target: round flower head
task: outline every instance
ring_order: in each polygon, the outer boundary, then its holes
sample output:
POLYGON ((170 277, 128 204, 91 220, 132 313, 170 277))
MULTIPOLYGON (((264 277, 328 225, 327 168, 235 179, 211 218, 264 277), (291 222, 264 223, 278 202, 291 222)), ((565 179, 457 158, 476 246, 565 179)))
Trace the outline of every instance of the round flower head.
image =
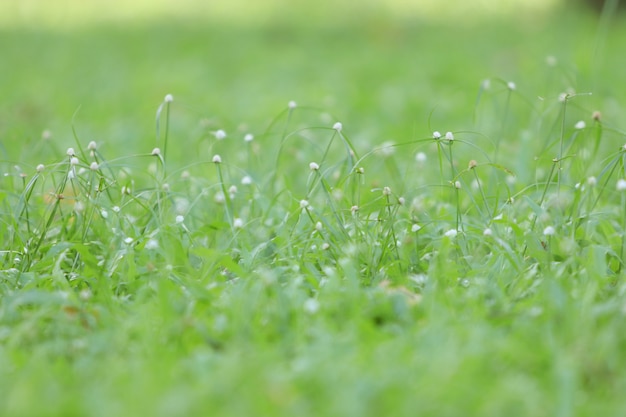
POLYGON ((507 88, 512 91, 516 89, 516 84, 513 82, 508 82, 507 84, 507 88))
POLYGON ((461 189, 462 187, 462 183, 461 185, 460 181, 455 181, 454 183, 454 187, 457 189, 461 189))
POLYGON ((419 232, 417 231, 421 230, 421 226, 417 224, 413 224, 411 228, 411 231, 414 232, 419 232))
POLYGON ((470 160, 468 164, 468 168, 470 169, 474 169, 477 165, 477 161, 475 160, 470 160))
POLYGON ((225 131, 221 129, 218 129, 214 134, 217 140, 223 140, 227 136, 225 131))
POLYGON ((486 236, 491 236, 493 234, 492 229, 488 228, 486 228, 485 230, 484 228, 483 235, 486 236))
POLYGON ((222 162, 221 158, 219 154, 215 154, 212 159, 212 162, 218 164, 222 162))
POLYGON ((71 147, 67 149, 66 154, 71 157, 75 155, 75 152, 73 148, 71 147))
POLYGON ((77 157, 73 157, 70 159, 70 163, 71 165, 75 165, 79 164, 79 159, 77 157))
POLYGON ((233 226, 235 229, 239 229, 243 228, 244 224, 243 220, 240 218, 235 218, 233 221, 233 226))
POLYGON ((249 133, 244 136, 244 140, 245 142, 249 142, 253 141, 254 137, 252 134, 249 133))
POLYGON ((454 136, 452 132, 447 132, 445 135, 445 139, 449 141, 453 141, 454 140, 454 136))
POLYGON ((422 163, 426 161, 427 159, 427 157, 425 153, 423 152, 419 152, 415 155, 415 159, 418 163, 422 163))
POLYGON ((161 153, 160 148, 157 147, 152 150, 151 155, 156 156, 160 155, 161 153))
POLYGON ((39 164, 38 166, 37 164, 36 170, 37 172, 41 172, 45 170, 45 166, 43 164, 39 164))
POLYGON ((601 113, 598 111, 594 111, 592 114, 592 119, 595 121, 600 121, 601 119, 601 113))
POLYGON ((167 103, 169 103, 173 102, 173 98, 174 99, 172 94, 168 94, 164 97, 164 101, 167 103))
POLYGON ((450 229, 444 233, 445 236, 449 238, 453 238, 457 236, 458 232, 457 229, 450 229))
POLYGON ((617 183, 616 187, 618 191, 625 191, 626 189, 626 179, 619 179, 617 182, 617 183))
POLYGON ((575 124, 575 128, 579 130, 582 129, 584 129, 586 127, 586 123, 582 120, 580 121, 579 121, 575 124))
POLYGON ((309 165, 310 170, 315 171, 319 170, 319 165, 315 162, 311 162, 309 165))
POLYGON ((252 182, 252 178, 249 176, 244 176, 241 180, 241 184, 244 185, 250 185, 252 182))
POLYGON ((555 233, 556 232, 554 227, 552 226, 547 226, 544 230, 543 232, 544 236, 553 236, 555 233))
POLYGON ((178 215, 175 217, 175 221, 178 225, 179 224, 183 223, 185 219, 184 220, 184 216, 180 215, 178 215))
POLYGON ((88 145, 88 149, 92 151, 97 149, 97 143, 94 141, 90 141, 88 145))
POLYGON ((99 166, 97 162, 92 162, 90 166, 90 169, 93 171, 97 171, 99 168, 99 166))
POLYGON ((300 208, 305 209, 309 207, 309 203, 308 200, 304 199, 299 202, 300 208))
POLYGON ((337 122, 333 125, 333 129, 339 132, 342 130, 342 123, 338 122, 337 122))
POLYGON ((385 186, 382 191, 383 195, 387 196, 391 195, 391 191, 390 187, 385 186))
POLYGON ((297 103, 296 102, 292 100, 293 101, 289 101, 288 106, 289 109, 295 109, 297 107, 297 103))
POLYGON ((434 139, 438 140, 439 139, 440 139, 442 135, 441 134, 439 131, 434 131, 432 135, 434 139))

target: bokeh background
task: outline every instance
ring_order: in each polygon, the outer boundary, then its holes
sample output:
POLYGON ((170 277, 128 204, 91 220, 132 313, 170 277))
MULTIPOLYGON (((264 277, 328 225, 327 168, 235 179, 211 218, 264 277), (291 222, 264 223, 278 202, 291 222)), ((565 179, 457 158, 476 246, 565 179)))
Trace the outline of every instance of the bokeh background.
POLYGON ((594 93, 581 104, 617 116, 623 109, 624 86, 602 82, 619 78, 625 60, 622 50, 624 35, 619 16, 601 14, 584 1, 534 0, 484 0, 294 1, 106 0, 5 0, 0 3, 0 45, 3 57, 0 66, 0 139, 23 144, 4 149, 6 160, 19 160, 25 152, 40 158, 56 153, 63 155, 63 149, 74 142, 72 126, 82 141, 95 140, 108 145, 110 154, 144 151, 154 139, 154 114, 165 94, 173 94, 177 102, 172 124, 173 137, 184 145, 185 138, 220 128, 229 132, 262 131, 289 100, 322 109, 342 121, 359 142, 366 144, 420 137, 428 133, 430 124, 444 125, 453 130, 466 128, 473 123, 474 105, 483 79, 514 81, 527 100, 570 90, 594 93), (55 140, 41 146, 42 134, 55 140))

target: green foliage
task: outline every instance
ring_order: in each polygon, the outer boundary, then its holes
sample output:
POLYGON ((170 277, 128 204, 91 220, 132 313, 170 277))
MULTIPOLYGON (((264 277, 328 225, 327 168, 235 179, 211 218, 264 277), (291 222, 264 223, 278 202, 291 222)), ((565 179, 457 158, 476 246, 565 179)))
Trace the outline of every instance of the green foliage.
MULTIPOLYGON (((621 79, 611 66, 599 73, 572 60, 543 63, 544 55, 575 56, 572 24, 586 35, 592 23, 574 12, 558 24, 532 30, 492 23, 456 36, 450 27, 413 27, 398 20, 314 31, 289 27, 252 29, 198 28, 93 29, 70 35, 50 32, 46 48, 38 43, 43 33, 14 30, 0 36, 23 41, 6 49, 17 65, 6 70, 6 123, 0 124, 3 177, 0 184, 0 415, 350 415, 517 416, 622 415, 625 410, 624 265, 626 210, 624 129, 619 126, 620 107, 611 90, 621 79), (23 55, 57 63, 46 77, 29 67, 20 72, 23 55), (494 53, 515 55, 517 70, 501 57, 485 64, 475 41, 494 53), (74 58, 103 72, 99 76, 70 65, 74 58), (485 81, 485 72, 505 74, 518 84, 495 78, 485 81), (52 74, 68 95, 58 94, 47 80, 52 74), (497 45, 509 37, 517 42, 517 52, 497 45), (42 86, 39 96, 25 89, 30 84, 42 86), (461 43, 456 52, 441 47, 461 43)), ((622 41, 626 34, 617 27, 611 33, 622 41)), ((607 51, 622 43, 607 39, 607 51)))

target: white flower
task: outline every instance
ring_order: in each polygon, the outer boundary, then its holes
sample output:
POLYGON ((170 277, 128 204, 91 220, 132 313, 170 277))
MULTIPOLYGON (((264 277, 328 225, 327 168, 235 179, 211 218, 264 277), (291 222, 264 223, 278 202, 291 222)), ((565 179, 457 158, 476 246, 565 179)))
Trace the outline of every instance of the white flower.
POLYGON ((553 236, 555 233, 555 228, 552 226, 548 226, 543 230, 543 234, 546 236, 553 236))
POLYGON ((254 137, 252 134, 249 133, 244 136, 244 140, 245 142, 249 142, 253 141, 254 137))
POLYGON ((351 212, 353 213, 357 213, 355 212, 359 211, 359 206, 355 205, 354 204, 351 208, 351 212))
POLYGON ((561 102, 565 102, 569 97, 569 94, 565 92, 560 94, 558 99, 560 103, 561 102))
POLYGON ((45 166, 43 164, 39 164, 38 166, 37 164, 36 170, 37 172, 41 172, 45 170, 45 166))
POLYGON ((417 231, 421 230, 421 226, 417 224, 413 224, 411 228, 411 231, 414 232, 419 232, 417 231))
POLYGON ((510 82, 507 83, 507 88, 512 91, 516 89, 516 85, 515 83, 510 81, 510 82))
POLYGON ((94 161, 90 164, 90 168, 92 171, 96 171, 100 168, 99 167, 98 163, 94 161))
POLYGON ((461 185, 460 181, 455 181, 454 183, 454 187, 457 189, 461 189, 462 185, 461 185))
POLYGON ((235 194, 236 194, 238 190, 236 186, 235 185, 231 185, 228 191, 231 197, 232 198, 233 198, 235 194))
POLYGON ((481 85, 484 90, 489 90, 491 86, 491 81, 490 79, 486 79, 482 81, 481 85))
POLYGON ((309 165, 310 170, 315 171, 319 170, 319 165, 315 162, 311 162, 309 165))
POLYGON ((164 101, 167 103, 169 103, 173 102, 173 98, 174 99, 172 94, 168 94, 164 97, 164 101))
POLYGON ((119 213, 121 210, 119 206, 113 206, 112 209, 115 213, 119 213))
POLYGON ((333 125, 333 129, 337 131, 338 132, 340 132, 342 129, 342 124, 341 122, 337 122, 333 125))
POLYGON ((386 186, 385 186, 382 191, 383 195, 387 196, 391 195, 391 191, 390 187, 386 186))
POLYGON ((251 177, 246 175, 241 180, 241 184, 244 185, 250 185, 252 183, 252 179, 251 177))
POLYGON ((218 164, 222 162, 220 155, 216 154, 215 154, 212 159, 212 162, 218 164))
POLYGON ((234 218, 233 222, 233 226, 235 229, 239 229, 243 228, 244 224, 243 220, 240 218, 234 218))
POLYGON ((625 191, 626 189, 626 179, 619 179, 617 182, 617 183, 616 187, 618 191, 625 191))
POLYGON ((146 243, 144 247, 148 250, 153 250, 158 249, 159 245, 158 241, 155 239, 149 239, 146 243))
POLYGON ((77 157, 73 157, 70 159, 70 163, 71 165, 75 165, 79 164, 79 159, 77 157))
POLYGON ((184 216, 180 215, 178 215, 175 217, 175 221, 178 225, 179 224, 183 223, 185 219, 184 216))
POLYGON ((492 229, 488 228, 486 228, 485 230, 484 228, 483 235, 486 236, 491 236, 492 234, 492 229))
POLYGON ((579 129, 583 129, 587 126, 586 125, 585 121, 581 120, 575 124, 575 128, 581 130, 579 129))
POLYGON ((447 237, 452 238, 456 237, 458 233, 457 229, 451 229, 447 231, 443 234, 447 237))
POLYGON ((449 141, 453 141, 454 140, 454 136, 452 132, 446 132, 445 137, 445 139, 449 141))
POLYGON ((161 153, 161 152, 160 148, 157 147, 152 150, 151 155, 156 156, 160 155, 161 153))
POLYGON ((90 141, 88 145, 88 149, 92 151, 97 149, 97 143, 94 141, 90 141))
POLYGON ((214 134, 217 140, 223 140, 227 136, 225 131, 221 129, 218 129, 214 134))
POLYGON ((289 109, 295 109, 297 105, 297 103, 296 102, 292 100, 293 101, 289 101, 288 106, 289 109))
POLYGON ((129 245, 133 242, 133 238, 129 237, 128 237, 124 239, 124 243, 128 244, 129 245))
POLYGON ((419 152, 415 155, 415 159, 418 163, 422 163, 426 161, 427 159, 427 157, 425 153, 423 152, 419 152))
POLYGON ((308 200, 304 199, 299 202, 300 208, 305 209, 310 206, 308 200))
POLYGON ((587 183, 588 185, 593 187, 594 186, 597 184, 597 180, 595 176, 589 176, 591 177, 587 178, 587 183))
POLYGON ((306 312, 310 314, 314 314, 319 310, 320 306, 319 302, 316 299, 312 298, 308 298, 304 303, 303 307, 305 311, 306 312))
POLYGON ((403 205, 407 202, 406 201, 404 197, 399 197, 398 199, 398 203, 399 205, 403 205))
POLYGON ((323 228, 323 227, 322 223, 318 221, 317 223, 316 221, 315 229, 320 233, 323 228))
POLYGON ((322 250, 328 250, 330 248, 330 244, 328 242, 324 242, 321 247, 322 250))
POLYGON ((108 218, 108 213, 105 209, 101 209, 101 212, 100 213, 103 218, 106 219, 108 218))
POLYGON ((75 152, 73 148, 71 147, 67 149, 66 154, 71 157, 75 155, 75 152))
POLYGON ((224 193, 222 191, 218 191, 214 196, 214 201, 219 204, 221 204, 225 202, 226 200, 224 193))
POLYGON ((434 139, 438 140, 439 139, 440 139, 442 135, 441 134, 439 131, 434 131, 432 135, 434 139))

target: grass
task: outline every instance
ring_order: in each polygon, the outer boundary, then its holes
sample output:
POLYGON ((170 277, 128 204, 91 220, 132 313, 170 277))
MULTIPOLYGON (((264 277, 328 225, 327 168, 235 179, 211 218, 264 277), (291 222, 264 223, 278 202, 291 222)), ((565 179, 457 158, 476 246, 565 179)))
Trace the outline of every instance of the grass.
POLYGON ((619 52, 626 36, 620 25, 598 27, 594 17, 575 10, 536 18, 533 25, 498 22, 430 23, 364 15, 362 23, 312 22, 297 30, 297 20, 248 29, 175 22, 124 28, 105 25, 66 32, 48 29, 12 28, 0 33, 8 64, 0 68, 4 99, 0 106, 2 148, 0 312, 0 415, 297 415, 576 416, 625 414, 624 255, 626 196, 621 179, 626 178, 619 52))

